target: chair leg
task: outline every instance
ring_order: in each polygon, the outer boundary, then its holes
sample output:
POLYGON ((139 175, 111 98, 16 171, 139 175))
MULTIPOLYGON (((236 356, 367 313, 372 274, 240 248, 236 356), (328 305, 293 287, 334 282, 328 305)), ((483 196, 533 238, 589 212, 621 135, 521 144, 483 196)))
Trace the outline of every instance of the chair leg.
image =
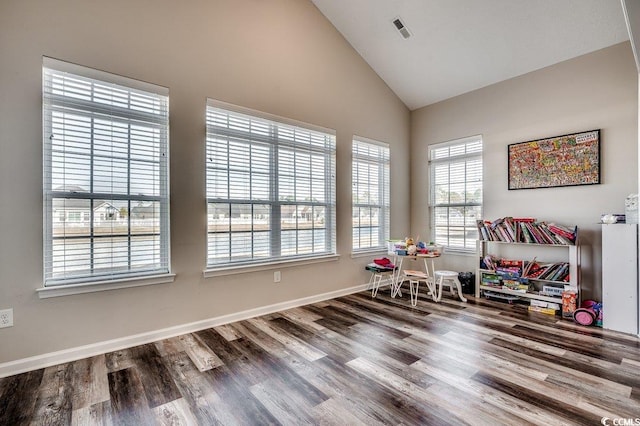
POLYGON ((437 297, 434 293, 434 300, 435 302, 439 302, 441 300, 442 294, 442 290, 444 283, 444 276, 442 275, 440 275, 437 285, 437 297))
POLYGON ((425 284, 427 288, 427 296, 429 296, 433 297, 435 293, 435 281, 433 278, 429 277, 430 278, 425 279, 425 284))
POLYGON ((458 295, 461 301, 466 302, 467 302, 467 300, 464 296, 461 289, 461 284, 458 278, 456 276, 455 278, 453 278, 454 283, 455 283, 458 295))
POLYGON ((417 305, 417 301, 419 288, 419 284, 420 280, 409 280, 410 288, 410 293, 411 303, 414 307, 415 306, 417 305), (415 289, 414 286, 414 282, 415 284, 415 289))
POLYGON ((403 283, 403 282, 402 278, 398 278, 397 281, 393 282, 391 285, 391 297, 394 298, 399 295, 402 298, 401 287, 403 283))
POLYGON ((372 298, 376 298, 382 279, 382 275, 378 273, 374 274, 373 277, 372 297, 372 298))

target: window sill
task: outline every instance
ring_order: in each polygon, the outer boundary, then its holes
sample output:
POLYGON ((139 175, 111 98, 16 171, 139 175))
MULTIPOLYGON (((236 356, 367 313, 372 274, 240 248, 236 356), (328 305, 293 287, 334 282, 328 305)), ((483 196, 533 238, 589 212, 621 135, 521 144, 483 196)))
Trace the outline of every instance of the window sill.
POLYGON ((225 266, 217 268, 205 269, 203 272, 203 277, 207 278, 245 273, 268 270, 299 266, 320 263, 335 261, 339 259, 340 255, 334 254, 336 255, 329 255, 302 259, 282 260, 265 263, 257 264, 233 266, 225 266))
POLYGON ((174 282, 175 278, 175 274, 163 274, 143 277, 128 278, 116 280, 91 282, 36 288, 40 299, 87 293, 134 287, 159 284, 174 282))
POLYGON ((468 251, 470 250, 459 250, 447 248, 445 246, 444 250, 444 254, 447 255, 471 256, 476 256, 476 252, 474 250, 468 251))

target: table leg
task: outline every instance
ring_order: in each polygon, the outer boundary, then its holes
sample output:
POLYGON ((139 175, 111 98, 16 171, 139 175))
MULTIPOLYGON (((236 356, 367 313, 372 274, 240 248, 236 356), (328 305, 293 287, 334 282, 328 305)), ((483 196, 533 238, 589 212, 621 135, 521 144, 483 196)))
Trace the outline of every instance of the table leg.
POLYGON ((391 297, 394 298, 398 295, 402 298, 402 294, 400 288, 402 283, 401 278, 401 274, 403 261, 403 257, 395 255, 393 264, 397 267, 392 277, 391 284, 391 297))
POLYGON ((431 258, 431 271, 429 270, 428 259, 426 256, 423 260, 426 273, 428 277, 426 283, 428 290, 428 295, 431 295, 435 301, 436 294, 435 289, 436 291, 435 279, 434 272, 435 274, 434 262, 434 258, 431 258))

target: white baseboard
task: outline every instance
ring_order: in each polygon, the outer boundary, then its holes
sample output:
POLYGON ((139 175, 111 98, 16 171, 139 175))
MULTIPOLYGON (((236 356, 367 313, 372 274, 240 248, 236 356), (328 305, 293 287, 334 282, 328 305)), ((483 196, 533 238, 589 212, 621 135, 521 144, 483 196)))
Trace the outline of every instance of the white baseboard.
POLYGON ((369 289, 369 284, 363 284, 356 286, 330 292, 278 303, 222 316, 129 336, 30 357, 4 363, 0 363, 0 378, 77 360, 156 341, 217 326, 272 313, 331 299, 363 291, 369 289))

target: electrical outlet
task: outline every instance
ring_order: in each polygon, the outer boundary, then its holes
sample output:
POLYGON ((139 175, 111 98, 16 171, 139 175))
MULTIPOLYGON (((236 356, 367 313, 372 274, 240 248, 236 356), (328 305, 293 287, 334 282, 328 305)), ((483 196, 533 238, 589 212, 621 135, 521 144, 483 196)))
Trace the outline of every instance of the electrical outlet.
POLYGON ((11 327, 14 325, 13 322, 13 309, 6 309, 4 310, 0 310, 0 328, 11 327))
POLYGON ((279 271, 275 271, 274 274, 274 283, 279 283, 281 280, 281 272, 279 271))

